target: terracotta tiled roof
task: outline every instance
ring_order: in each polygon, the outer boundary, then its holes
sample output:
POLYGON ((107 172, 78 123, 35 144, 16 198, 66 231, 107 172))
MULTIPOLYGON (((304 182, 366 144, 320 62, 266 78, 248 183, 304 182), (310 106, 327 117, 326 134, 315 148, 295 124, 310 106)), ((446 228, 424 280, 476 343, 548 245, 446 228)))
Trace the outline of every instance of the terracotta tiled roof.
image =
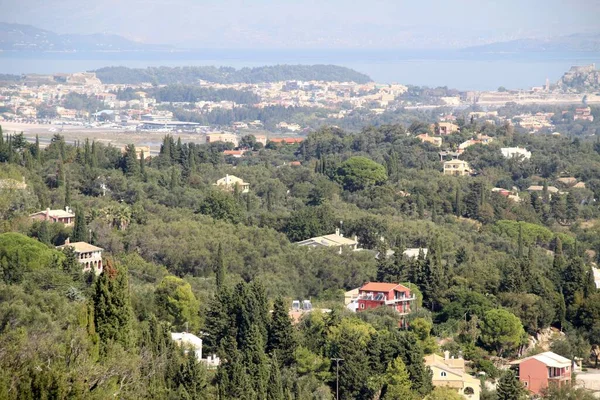
POLYGON ((409 291, 409 289, 402 285, 393 283, 370 282, 363 286, 358 290, 363 291, 387 292, 392 290, 405 291, 409 291))

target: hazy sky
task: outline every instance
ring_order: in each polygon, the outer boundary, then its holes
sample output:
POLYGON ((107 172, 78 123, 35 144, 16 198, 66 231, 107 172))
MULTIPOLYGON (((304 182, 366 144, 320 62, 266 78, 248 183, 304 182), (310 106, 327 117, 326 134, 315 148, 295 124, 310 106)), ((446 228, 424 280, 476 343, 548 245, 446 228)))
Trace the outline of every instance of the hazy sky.
POLYGON ((0 0, 3 4, 0 21, 27 24, 61 33, 112 33, 148 43, 160 43, 199 48, 399 48, 437 48, 458 47, 526 37, 547 37, 582 32, 598 32, 597 20, 600 15, 600 0, 368 0, 81 0, 0 0))

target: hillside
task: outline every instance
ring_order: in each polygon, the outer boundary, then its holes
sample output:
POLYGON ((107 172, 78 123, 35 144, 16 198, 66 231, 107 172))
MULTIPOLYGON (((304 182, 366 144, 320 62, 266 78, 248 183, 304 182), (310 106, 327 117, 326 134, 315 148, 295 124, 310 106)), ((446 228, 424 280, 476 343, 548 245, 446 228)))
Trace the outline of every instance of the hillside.
POLYGON ((105 34, 92 34, 88 35, 68 34, 58 34, 54 32, 37 28, 29 25, 15 24, 0 22, 0 50, 5 51, 23 51, 34 52, 63 51, 67 52, 74 51, 143 51, 164 50, 170 48, 167 46, 161 46, 138 43, 117 35, 105 34))
POLYGON ((137 84, 145 82, 160 84, 172 84, 176 83, 191 84, 196 83, 200 80, 218 83, 257 83, 293 80, 309 81, 314 80, 364 83, 372 81, 369 76, 345 67, 330 65, 276 65, 251 68, 245 68, 237 69, 229 67, 200 66, 190 67, 151 67, 144 69, 134 69, 123 67, 106 67, 94 71, 99 79, 106 84, 137 84))

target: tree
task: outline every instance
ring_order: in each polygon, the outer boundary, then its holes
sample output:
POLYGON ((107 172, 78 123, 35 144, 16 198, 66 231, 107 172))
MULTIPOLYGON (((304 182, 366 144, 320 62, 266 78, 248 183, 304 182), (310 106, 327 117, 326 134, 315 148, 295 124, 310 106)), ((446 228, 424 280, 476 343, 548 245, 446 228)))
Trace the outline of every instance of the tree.
POLYGON ((387 179, 387 173, 385 167, 375 162, 368 158, 359 156, 355 156, 350 158, 340 165, 336 173, 336 177, 346 190, 353 191, 361 190, 368 187, 384 183, 387 179))
POLYGON ((281 375, 279 367, 279 362, 277 358, 276 354, 274 354, 271 361, 271 366, 269 376, 269 383, 267 389, 267 393, 266 400, 284 400, 284 395, 281 375))
POLYGON ((522 343, 525 333, 521 321, 513 314, 503 309, 491 309, 485 313, 480 323, 481 335, 481 341, 490 348, 495 350, 499 356, 506 352, 510 352, 514 350, 522 343))
POLYGON ((71 187, 70 180, 67 178, 65 185, 65 197, 64 206, 66 207, 71 205, 71 187))
POLYGON ((292 364, 294 360, 294 354, 296 347, 295 333, 289 315, 288 310, 282 297, 278 297, 274 303, 269 326, 267 347, 267 351, 273 354, 276 354, 276 358, 280 360, 283 365, 288 366, 292 364))
POLYGON ((567 194, 566 203, 566 211, 565 215, 568 222, 574 222, 577 218, 579 213, 577 201, 572 191, 567 194))
POLYGON ((385 400, 397 400, 404 399, 408 400, 412 399, 416 399, 416 397, 412 391, 410 377, 406 369, 406 367, 401 357, 397 357, 392 362, 388 364, 384 379, 384 386, 382 390, 381 398, 385 400))
POLYGON ((218 290, 222 289, 225 281, 226 275, 226 270, 223 251, 221 242, 219 244, 214 268, 216 277, 216 286, 218 290))
POLYGON ((72 242, 79 242, 83 241, 85 242, 89 241, 89 234, 85 217, 83 210, 83 207, 79 206, 76 211, 75 216, 75 221, 72 236, 72 242))
POLYGON ((177 374, 175 380, 180 398, 192 400, 200 400, 206 398, 206 386, 208 385, 205 367, 197 360, 195 352, 189 351, 180 366, 177 374))
POLYGON ((240 205, 235 200, 232 196, 219 190, 211 190, 200 205, 199 211, 203 214, 209 215, 215 219, 224 220, 231 223, 236 223, 240 222, 243 216, 243 212, 240 205))
POLYGON ((49 225, 48 221, 42 221, 39 227, 37 236, 39 241, 49 246, 51 245, 52 236, 51 234, 49 225))
POLYGON ((101 353, 105 355, 108 347, 113 343, 119 343, 126 349, 130 349, 134 341, 132 329, 133 319, 129 296, 129 290, 127 272, 125 268, 114 264, 110 258, 105 260, 104 270, 96 282, 92 299, 94 310, 94 323, 101 342, 101 353))
POLYGON ((497 400, 519 400, 525 398, 526 395, 525 390, 513 371, 507 370, 501 377, 498 384, 497 389, 497 400))
POLYGON ((121 168, 124 174, 129 177, 139 175, 140 169, 140 164, 137 159, 137 153, 134 144, 127 145, 124 153, 121 159, 121 168))
POLYGON ((451 388, 445 387, 436 387, 431 394, 426 397, 425 396, 425 400, 462 400, 465 398, 460 395, 457 391, 451 388))
POLYGON ((155 295, 155 300, 158 310, 162 313, 162 318, 172 323, 176 330, 195 331, 199 326, 199 317, 198 313, 199 307, 199 303, 192 291, 190 284, 175 276, 168 275, 161 281, 156 290, 155 295))

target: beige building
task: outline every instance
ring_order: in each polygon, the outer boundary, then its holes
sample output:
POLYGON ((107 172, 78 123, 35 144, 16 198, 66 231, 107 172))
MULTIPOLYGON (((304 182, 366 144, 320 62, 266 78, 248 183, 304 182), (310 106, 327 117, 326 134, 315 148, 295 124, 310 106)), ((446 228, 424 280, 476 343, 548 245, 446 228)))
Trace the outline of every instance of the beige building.
POLYGON ((222 178, 217 181, 215 185, 220 188, 227 191, 234 191, 237 185, 241 193, 249 193, 249 183, 245 182, 241 179, 233 175, 226 175, 226 177, 222 178))
POLYGON ((421 141, 425 143, 429 143, 435 146, 440 147, 442 146, 442 138, 440 137, 432 137, 430 136, 426 133, 418 135, 417 134, 417 138, 421 140, 421 141))
POLYGON ((207 134, 206 139, 206 143, 222 142, 235 144, 233 146, 237 147, 239 143, 239 139, 238 135, 233 134, 229 133, 210 133, 212 134, 207 134))
POLYGON ((88 272, 93 269, 96 275, 102 274, 103 270, 102 255, 103 249, 85 242, 80 242, 70 243, 68 238, 64 245, 56 247, 62 249, 66 247, 71 247, 75 254, 79 263, 82 264, 84 272, 88 272))
POLYGON ((51 210, 48 208, 44 211, 42 211, 29 215, 29 217, 35 220, 54 222, 58 222, 62 223, 66 226, 74 226, 75 216, 70 208, 66 206, 65 210, 51 210))
POLYGON ((468 163, 465 161, 454 159, 455 160, 446 161, 443 166, 444 170, 443 171, 444 175, 457 176, 467 176, 471 174, 472 170, 468 163))
POLYGON ((458 358, 450 357, 449 352, 445 351, 443 357, 435 354, 429 355, 425 357, 425 364, 430 367, 433 373, 432 382, 434 386, 448 387, 454 389, 465 398, 471 400, 479 400, 481 388, 481 384, 479 380, 470 375, 465 372, 465 362, 462 357, 458 358))
POLYGON ((447 135, 455 133, 459 131, 460 130, 459 126, 451 122, 439 122, 437 127, 435 129, 435 134, 442 135, 447 135))

